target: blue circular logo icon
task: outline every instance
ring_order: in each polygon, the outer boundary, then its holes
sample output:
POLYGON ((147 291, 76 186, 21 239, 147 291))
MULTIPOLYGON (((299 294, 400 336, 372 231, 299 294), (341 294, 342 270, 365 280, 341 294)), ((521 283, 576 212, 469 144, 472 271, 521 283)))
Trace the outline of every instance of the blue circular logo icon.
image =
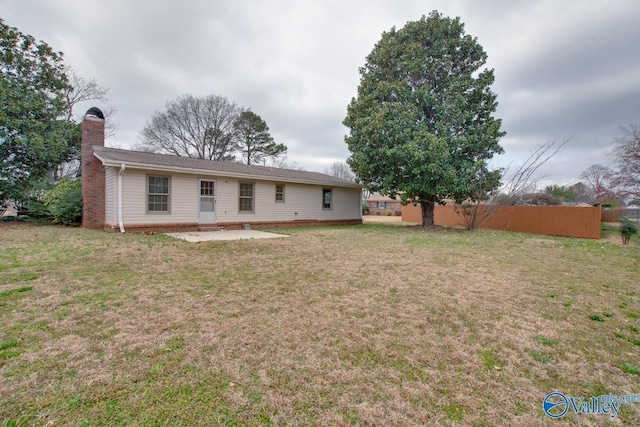
POLYGON ((554 419, 560 418, 565 415, 569 408, 569 404, 568 400, 562 393, 558 392, 552 392, 547 395, 544 399, 542 404, 544 412, 550 417, 554 419))

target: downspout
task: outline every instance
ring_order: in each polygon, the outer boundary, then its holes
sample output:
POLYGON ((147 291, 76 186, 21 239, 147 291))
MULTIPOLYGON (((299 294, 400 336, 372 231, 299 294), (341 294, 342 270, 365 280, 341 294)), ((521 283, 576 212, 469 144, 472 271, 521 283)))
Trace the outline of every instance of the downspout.
POLYGON ((123 175, 125 171, 125 165, 123 162, 118 173, 118 221, 121 234, 125 232, 123 221, 122 193, 123 181, 123 175))

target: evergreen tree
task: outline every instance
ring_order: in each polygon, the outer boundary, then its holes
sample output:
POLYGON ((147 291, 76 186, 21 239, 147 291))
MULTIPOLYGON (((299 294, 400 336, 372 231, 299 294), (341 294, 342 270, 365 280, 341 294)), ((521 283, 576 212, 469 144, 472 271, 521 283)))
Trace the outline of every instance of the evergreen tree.
POLYGON ((250 165, 259 163, 269 157, 277 157, 281 155, 286 154, 287 148, 284 144, 277 144, 269 133, 269 128, 264 120, 257 114, 249 110, 241 113, 238 118, 235 125, 237 148, 242 158, 242 162, 250 165))
POLYGON ((400 31, 394 28, 385 33, 368 56, 365 66, 360 70, 361 76, 357 97, 350 102, 344 123, 351 133, 345 139, 352 154, 348 162, 358 179, 372 191, 394 196, 399 193, 405 201, 419 202, 422 207, 423 225, 433 224, 433 207, 447 197, 461 201, 469 198, 480 199, 488 192, 498 188, 500 181, 500 171, 490 170, 486 161, 503 151, 498 141, 505 134, 500 129, 501 121, 492 116, 497 106, 496 95, 489 89, 494 80, 493 70, 483 69, 488 56, 475 38, 465 34, 464 25, 458 18, 449 19, 435 11, 416 22, 408 22, 400 31))
POLYGON ((62 53, 55 52, 44 42, 35 40, 32 36, 23 34, 17 29, 7 25, 0 18, 0 199, 13 199, 24 193, 32 182, 41 178, 60 164, 76 156, 80 146, 80 130, 77 125, 65 119, 66 105, 65 94, 69 87, 68 79, 64 72, 62 53))

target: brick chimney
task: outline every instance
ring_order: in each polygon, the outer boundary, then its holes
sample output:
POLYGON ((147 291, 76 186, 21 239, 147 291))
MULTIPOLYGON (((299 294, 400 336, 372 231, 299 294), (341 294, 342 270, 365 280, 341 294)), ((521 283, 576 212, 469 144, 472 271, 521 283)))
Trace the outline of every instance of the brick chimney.
POLYGON ((93 107, 86 112, 82 124, 81 176, 82 184, 82 196, 83 202, 82 223, 82 227, 94 229, 102 229, 105 219, 105 171, 103 165, 93 154, 93 146, 104 146, 104 136, 105 122, 103 113, 97 108, 93 107))

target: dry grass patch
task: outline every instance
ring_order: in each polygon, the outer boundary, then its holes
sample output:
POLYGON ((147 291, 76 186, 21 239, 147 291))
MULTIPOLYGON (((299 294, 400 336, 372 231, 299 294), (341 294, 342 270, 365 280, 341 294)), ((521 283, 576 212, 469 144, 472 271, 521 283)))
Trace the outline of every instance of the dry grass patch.
MULTIPOLYGON (((26 227, 2 230, 4 245, 0 258, 0 316, 5 324, 0 332, 0 420, 23 420, 30 424, 226 425, 413 425, 420 424, 517 425, 552 424, 540 409, 543 397, 555 389, 574 396, 637 393, 640 330, 639 249, 597 242, 486 231, 474 232, 425 231, 419 228, 367 225, 358 227, 290 229, 288 239, 189 243, 162 236, 108 234, 72 228, 26 227), (602 315, 603 322, 592 321, 591 315, 602 315)), ((640 423, 640 406, 626 403, 616 421, 632 424, 640 423)), ((569 416, 566 420, 587 425, 607 424, 606 416, 569 416)))

